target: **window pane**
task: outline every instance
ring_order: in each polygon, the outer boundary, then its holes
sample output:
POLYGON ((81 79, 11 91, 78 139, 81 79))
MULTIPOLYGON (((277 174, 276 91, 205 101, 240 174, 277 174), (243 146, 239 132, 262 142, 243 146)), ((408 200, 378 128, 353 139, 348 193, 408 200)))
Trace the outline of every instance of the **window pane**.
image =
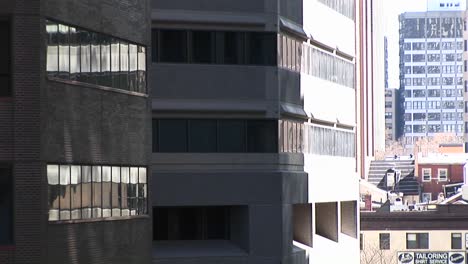
POLYGON ((218 120, 218 151, 227 153, 232 152, 245 152, 245 122, 240 120, 218 120))
POLYGON ((419 244, 421 249, 428 249, 429 247, 428 234, 426 233, 423 233, 419 234, 419 244))
POLYGON ((70 177, 70 166, 68 165, 60 165, 59 167, 60 193, 60 220, 70 220, 71 216, 70 212, 71 202, 71 197, 70 192, 71 194, 70 177))
POLYGON ((120 41, 120 88, 125 90, 129 90, 128 80, 129 70, 129 44, 123 41, 120 41))
POLYGON ((152 39, 151 44, 152 42, 152 48, 151 52, 152 56, 152 62, 157 62, 158 60, 158 45, 159 47, 158 38, 158 31, 157 29, 153 29, 152 32, 152 39))
POLYGON ((160 58, 161 62, 187 62, 187 32, 180 30, 160 30, 160 58))
POLYGON ((74 219, 81 219, 81 167, 79 166, 71 166, 71 187, 70 185, 71 191, 71 218, 74 219))
POLYGON ((209 31, 192 31, 192 45, 193 63, 214 63, 214 42, 213 33, 209 31))
POLYGON ((119 40, 113 38, 110 40, 111 48, 111 72, 112 84, 111 86, 115 88, 121 88, 120 85, 120 51, 119 40))
POLYGON ((112 205, 112 216, 120 216, 121 214, 121 210, 120 195, 121 191, 120 178, 120 167, 114 167, 116 166, 112 167, 112 187, 111 185, 112 191, 112 197, 111 201, 112 205))
POLYGON ((462 249, 462 242, 461 233, 452 233, 451 236, 451 248, 454 249, 462 249))
POLYGON ((137 60, 138 52, 137 45, 131 44, 129 46, 129 87, 129 91, 136 91, 138 82, 137 81, 137 60))
POLYGON ((83 219, 87 219, 92 217, 92 182, 91 167, 89 166, 83 166, 81 167, 82 173, 82 217, 83 219))
POLYGON ((130 215, 129 206, 129 201, 128 196, 129 190, 130 174, 129 167, 122 167, 121 170, 121 193, 120 202, 122 206, 122 216, 126 216, 130 215))
POLYGON ((48 165, 47 168, 47 174, 49 187, 48 189, 49 197, 48 201, 49 209, 49 221, 54 221, 59 220, 59 205, 60 189, 59 182, 58 165, 48 165))
POLYGON ((112 87, 112 83, 111 62, 111 42, 113 48, 115 44, 110 37, 102 35, 100 35, 99 39, 101 46, 101 73, 98 78, 98 84, 103 86, 112 87))
MULTIPOLYGON (((46 21, 46 30, 48 35, 47 52, 47 72, 50 77, 57 77, 58 73, 58 24, 51 21, 46 21)), ((2 36, 7 36, 6 38, 2 38, 2 41, 0 41, 0 51, 6 51, 8 56, 4 56, 0 54, 0 58, 9 58, 10 56, 9 50, 10 44, 8 41, 9 31, 6 23, 0 23, 0 29, 2 36)), ((9 70, 9 64, 6 63, 10 60, 3 60, 0 63, 0 73, 5 73, 7 69, 9 70)))
POLYGON ((159 152, 187 152, 187 120, 159 120, 159 152))
POLYGON ((146 51, 145 47, 138 46, 138 74, 137 79, 138 77, 138 83, 137 92, 144 93, 146 93, 146 51))
POLYGON ((93 203, 92 218, 98 218, 102 217, 102 185, 101 170, 101 166, 93 166, 92 169, 92 177, 93 183, 92 187, 93 189, 92 193, 93 197, 93 203))
POLYGON ((76 28, 72 27, 69 28, 70 36, 70 79, 73 80, 77 80, 77 78, 80 72, 80 45, 78 32, 76 28))
POLYGON ((69 79, 70 75, 70 60, 69 62, 70 55, 70 51, 69 32, 69 28, 68 26, 59 24, 59 28, 58 26, 59 32, 59 77, 63 79, 69 79))
POLYGON ((138 171, 139 175, 138 192, 138 213, 139 215, 146 214, 147 212, 147 173, 146 168, 142 167, 140 167, 138 171))
POLYGON ((225 32, 223 33, 224 37, 224 63, 227 64, 241 64, 243 63, 244 53, 244 33, 238 32, 225 32))
POLYGON ((277 137, 277 122, 273 121, 261 120, 255 121, 247 121, 247 152, 257 152, 261 153, 270 152, 277 152, 278 135, 277 137))
POLYGON ((102 169, 102 199, 103 217, 110 217, 111 215, 111 208, 112 210, 111 203, 111 197, 112 193, 111 186, 111 167, 107 166, 103 166, 102 169))
POLYGON ((91 71, 92 75, 90 81, 88 82, 92 83, 99 84, 100 82, 97 77, 100 73, 101 71, 101 49, 99 35, 96 33, 92 32, 91 34, 90 32, 91 42, 91 71))
MULTIPOLYGON (((9 168, 0 168, 0 245, 5 244, 12 244, 13 240, 13 183, 13 179, 11 171, 9 168)), ((58 214, 51 214, 49 210, 49 220, 58 220, 56 218, 50 219, 50 217, 58 214)), ((49 185, 49 194, 51 193, 50 190, 51 185, 49 185)), ((50 199, 49 202, 50 205, 50 199)))
POLYGON ((217 139, 216 132, 216 120, 190 120, 189 123, 190 128, 189 141, 189 152, 216 152, 216 137, 217 139))
POLYGON ((131 167, 130 170, 130 181, 128 195, 130 214, 131 215, 136 215, 137 213, 137 203, 138 183, 138 168, 136 167, 131 167))
POLYGON ((91 43, 90 34, 88 31, 84 30, 79 30, 78 33, 80 40, 80 54, 81 58, 80 60, 81 68, 81 72, 78 77, 78 81, 86 82, 90 82, 90 79, 89 79, 91 71, 91 43))

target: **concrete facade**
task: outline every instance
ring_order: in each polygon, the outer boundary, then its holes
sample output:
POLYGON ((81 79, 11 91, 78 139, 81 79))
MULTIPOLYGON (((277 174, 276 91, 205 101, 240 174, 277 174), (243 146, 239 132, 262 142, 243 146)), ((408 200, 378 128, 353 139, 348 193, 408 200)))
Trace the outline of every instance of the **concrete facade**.
MULTIPOLYGON (((330 252, 339 248, 343 259, 358 264, 357 238, 358 222, 358 178, 355 168, 357 158, 355 153, 357 81, 354 72, 356 63, 356 4, 335 6, 329 1, 262 1, 213 1, 155 0, 152 4, 153 52, 157 46, 151 72, 151 81, 158 84, 152 95, 154 128, 153 135, 162 146, 166 131, 160 130, 166 120, 174 120, 189 134, 182 151, 159 151, 162 147, 156 144, 152 162, 153 176, 153 207, 164 218, 166 209, 182 213, 196 210, 203 211, 215 207, 221 207, 229 211, 229 220, 225 220, 225 227, 232 232, 221 239, 181 240, 171 239, 171 234, 176 238, 182 235, 175 232, 154 241, 153 263, 326 263, 330 252), (190 151, 192 124, 200 120, 215 123, 219 149, 220 125, 224 121, 248 122, 254 120, 267 120, 273 123, 275 134, 267 144, 277 146, 276 150, 266 153, 206 151, 201 152, 190 151), (224 43, 229 32, 247 37, 251 35, 274 36, 264 41, 274 46, 264 57, 276 60, 266 65, 243 63, 224 63, 223 50, 228 49, 215 43, 224 43), (197 63, 196 50, 191 48, 199 32, 208 32, 206 45, 212 45, 209 62, 197 63), (334 63, 343 69, 342 76, 336 72, 320 73, 312 61, 334 63), (343 136, 343 141, 328 142, 333 148, 317 148, 320 142, 334 134, 343 136), (169 47, 176 49, 181 42, 184 47, 178 51, 184 56, 165 57, 163 50, 169 47), (327 188, 331 174, 341 183, 334 192, 327 188), (169 35, 180 40, 164 46, 169 35), (318 138, 319 133, 323 133, 323 140, 318 138), (322 27, 324 23, 334 28, 322 27)), ((158 230, 160 222, 154 222, 154 229, 158 230)), ((154 237, 161 237, 156 230, 154 237)), ((254 53, 263 54, 257 49, 254 53)))
POLYGON ((146 142, 151 142, 149 120, 150 106, 147 95, 134 93, 66 80, 62 81, 50 79, 46 73, 47 55, 46 19, 127 40, 143 46, 149 46, 149 1, 75 1, 69 0, 15 1, 1 0, 0 5, 0 18, 7 20, 11 30, 11 95, 0 98, 0 129, 2 137, 0 141, 0 163, 12 168, 12 177, 14 181, 13 240, 10 245, 0 246, 0 263, 150 263, 150 238, 147 231, 151 226, 150 215, 52 222, 48 221, 49 201, 47 170, 47 164, 129 165, 146 167, 150 161, 150 148, 146 142))

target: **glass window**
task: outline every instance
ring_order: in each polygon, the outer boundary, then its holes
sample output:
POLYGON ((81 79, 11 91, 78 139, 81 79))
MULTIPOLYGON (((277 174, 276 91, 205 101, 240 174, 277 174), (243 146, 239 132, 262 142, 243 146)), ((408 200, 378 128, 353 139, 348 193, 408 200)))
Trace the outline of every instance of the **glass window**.
POLYGON ((231 153, 234 152, 245 152, 245 123, 240 120, 218 120, 218 151, 221 152, 231 153))
POLYGON ((90 83, 94 83, 96 84, 100 83, 100 77, 99 78, 99 83, 98 81, 98 77, 99 75, 100 76, 101 70, 101 49, 99 37, 100 36, 96 33, 92 32, 90 33, 91 47, 91 70, 90 83))
MULTIPOLYGON (((272 66, 277 65, 276 56, 275 56, 277 48, 276 35, 275 33, 267 33, 253 32, 251 33, 247 33, 246 36, 247 53, 249 64, 260 65, 270 65, 272 66)), ((294 64, 294 68, 297 70, 298 63, 300 63, 298 51, 296 44, 293 47, 294 64)))
POLYGON ((390 233, 380 233, 379 236, 379 248, 382 250, 389 250, 390 248, 390 233))
POLYGON ((129 44, 124 41, 120 41, 120 88, 126 90, 130 90, 129 87, 129 44))
POLYGON ((138 51, 137 55, 138 63, 138 68, 137 77, 138 81, 137 88, 137 92, 144 93, 148 92, 147 91, 146 82, 146 48, 142 47, 143 46, 138 46, 138 51))
POLYGON ((80 61, 81 57, 80 52, 80 46, 79 33, 76 28, 72 27, 69 27, 70 47, 70 79, 73 80, 77 80, 78 76, 80 73, 80 61))
MULTIPOLYGON (((439 167, 438 172, 438 177, 439 181, 447 181, 448 179, 447 173, 447 169, 440 169, 439 167)), ((455 119, 455 118, 456 117, 452 118, 455 119)))
POLYGON ((192 58, 192 62, 197 63, 215 63, 215 49, 214 47, 215 41, 213 32, 207 31, 192 31, 192 58))
POLYGON ((110 87, 121 88, 120 77, 120 49, 119 40, 114 38, 113 38, 111 39, 110 40, 110 65, 111 79, 111 83, 110 87))
POLYGON ((130 180, 130 168, 128 167, 122 167, 121 170, 121 190, 119 199, 122 206, 121 207, 121 215, 124 216, 129 216, 130 214, 129 199, 128 197, 130 180))
POLYGON ((187 31, 181 30, 160 30, 159 34, 160 54, 160 62, 175 62, 184 63, 188 62, 187 57, 187 31))
POLYGON ((189 123, 189 152, 216 152, 217 148, 217 127, 216 120, 190 120, 189 123))
POLYGON ((158 144, 159 142, 158 151, 161 152, 185 152, 188 150, 187 145, 187 120, 172 120, 166 119, 168 120, 159 120, 159 137, 158 144))
POLYGON ((147 199, 148 195, 147 184, 147 171, 145 167, 139 167, 138 170, 138 195, 137 193, 138 199, 138 213, 139 215, 143 214, 147 214, 147 199))
POLYGON ((48 187, 49 193, 49 197, 48 201, 49 209, 49 221, 54 221, 59 220, 60 200, 59 202, 60 193, 59 176, 59 172, 58 165, 48 165, 47 168, 47 173, 49 188, 48 187))
POLYGON ((222 32, 223 46, 223 50, 224 56, 223 60, 225 64, 243 64, 244 62, 244 33, 238 32, 222 32))
POLYGON ((451 249, 462 249, 462 237, 461 233, 451 233, 451 249))
POLYGON ((138 182, 139 178, 138 169, 137 167, 130 167, 130 180, 127 197, 128 195, 128 200, 130 215, 137 215, 138 209, 137 204, 138 206, 138 195, 137 197, 138 191, 138 182))
POLYGON ((138 89, 138 80, 137 76, 138 62, 138 50, 137 45, 131 44, 129 44, 129 69, 128 86, 129 84, 128 90, 131 91, 137 91, 138 89))
MULTIPOLYGON (((59 60, 58 53, 59 44, 58 35, 58 24, 51 21, 46 21, 46 30, 48 35, 47 48, 47 70, 48 76, 53 77, 58 77, 58 64, 59 60)), ((0 41, 0 51, 6 51, 6 54, 0 54, 0 58, 10 58, 10 53, 9 51, 10 47, 10 43, 6 41, 8 38, 9 34, 7 30, 9 30, 8 24, 1 22, 0 25, 1 35, 7 37, 1 39, 5 41, 0 41)), ((0 73, 9 73, 9 64, 6 63, 10 60, 2 60, 0 67, 0 73)))
MULTIPOLYGON (((112 70, 116 70, 115 69, 111 69, 112 64, 112 53, 111 49, 116 47, 115 46, 114 40, 110 37, 104 35, 100 35, 98 39, 101 45, 101 73, 98 78, 98 84, 103 86, 112 87, 113 84, 112 79, 113 75, 112 70)), ((118 49, 117 52, 117 57, 118 55, 118 49)), ((118 48, 118 43, 117 46, 118 48)))
POLYGON ((112 169, 111 173, 112 177, 111 194, 111 198, 112 216, 121 216, 121 210, 122 206, 120 197, 121 191, 121 168, 119 167, 113 166, 112 169))
POLYGON ((92 218, 92 194, 93 196, 92 189, 92 175, 91 166, 83 166, 81 167, 82 177, 82 186, 81 184, 82 192, 82 217, 83 219, 87 219, 92 218))
POLYGON ((71 219, 80 219, 82 218, 81 207, 82 209, 81 198, 81 192, 82 194, 81 188, 82 184, 81 183, 81 166, 71 166, 70 176, 71 176, 70 182, 71 196, 71 219))
POLYGON ((406 236, 406 240, 407 249, 428 249, 429 247, 429 240, 428 233, 407 233, 406 236))
POLYGON ((70 220, 71 218, 71 199, 70 170, 70 166, 68 165, 60 165, 59 168, 59 175, 60 195, 59 199, 60 207, 60 220, 70 220))
POLYGON ((90 34, 88 31, 84 30, 78 30, 78 34, 80 43, 80 52, 79 52, 81 57, 80 60, 80 73, 77 79, 78 81, 85 82, 93 82, 90 80, 91 68, 91 41, 90 34))
POLYGON ((92 182, 93 180, 92 187, 93 206, 92 211, 92 218, 101 218, 102 216, 102 187, 101 166, 92 166, 92 182))
POLYGON ((63 79, 69 79, 70 77, 70 46, 69 31, 69 27, 65 25, 59 24, 58 27, 59 32, 58 36, 59 44, 59 77, 63 79))
POLYGON ((112 194, 112 186, 111 167, 109 166, 102 166, 102 188, 101 192, 102 198, 102 216, 105 217, 110 217, 112 214, 112 208, 111 204, 112 194))
MULTIPOLYGON (((0 245, 11 244, 13 243, 13 218, 14 220, 13 212, 13 191, 14 189, 12 172, 10 168, 4 167, 0 167, 0 245)), ((50 198, 53 198, 53 201, 57 201, 58 196, 57 192, 53 197, 49 191, 49 205, 53 204, 50 198)), ((58 183, 58 175, 53 177, 54 182, 56 187, 58 183)), ((52 218, 57 218, 57 213, 49 214, 49 218, 52 214, 52 218)))
POLYGON ((273 120, 272 121, 262 120, 250 121, 250 119, 247 123, 247 152, 258 152, 262 153, 269 152, 278 152, 278 146, 277 148, 278 138, 278 123, 273 120))

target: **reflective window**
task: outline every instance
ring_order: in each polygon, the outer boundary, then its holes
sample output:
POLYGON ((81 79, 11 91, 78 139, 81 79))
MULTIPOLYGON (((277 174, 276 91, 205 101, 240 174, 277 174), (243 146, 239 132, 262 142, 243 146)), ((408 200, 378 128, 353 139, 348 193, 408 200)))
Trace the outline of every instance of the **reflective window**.
POLYGON ((215 120, 211 119, 197 120, 155 119, 153 122, 153 152, 222 152, 226 153, 235 152, 256 152, 260 153, 271 152, 277 152, 278 134, 278 121, 270 120, 215 120))
POLYGON ((215 40, 213 32, 207 31, 192 31, 192 54, 192 61, 195 63, 215 63, 214 59, 215 57, 215 47, 214 49, 215 40))
POLYGON ((311 124, 305 124, 305 128, 307 137, 304 140, 304 153, 308 153, 315 154, 332 156, 355 157, 355 135, 354 131, 349 131, 332 128, 318 126, 311 124))
POLYGON ((13 192, 14 188, 13 183, 13 177, 11 169, 7 167, 0 167, 0 245, 11 244, 13 243, 13 197, 14 193, 13 192))
POLYGON ((406 248, 409 249, 428 249, 429 247, 429 237, 428 233, 407 233, 406 236, 406 248))
MULTIPOLYGON (((134 44, 102 34, 61 24, 53 21, 46 20, 47 42, 47 73, 49 77, 68 80, 69 79, 85 83, 95 84, 103 86, 142 93, 146 93, 146 51, 145 47, 134 44)), ((0 64, 0 84, 3 84, 5 78, 2 71, 3 67, 0 64)), ((2 30, 2 24, 0 24, 0 30, 2 30)))
POLYGON ((48 164, 47 169, 48 189, 49 221, 100 218, 147 214, 147 172, 145 167, 96 166, 72 165, 64 165, 48 164))
MULTIPOLYGON (((11 86, 11 53, 10 48, 11 44, 10 27, 10 23, 4 21, 0 21, 0 35, 2 36, 0 39, 0 58, 2 58, 0 61, 0 97, 11 96, 12 91, 11 86)), ((55 52, 51 59, 55 60, 46 66, 55 72, 56 75, 58 69, 57 68, 58 58, 57 51, 58 53, 57 38, 57 28, 47 28, 47 29, 53 31, 55 30, 54 38, 48 40, 48 50, 50 46, 51 52, 55 52)))

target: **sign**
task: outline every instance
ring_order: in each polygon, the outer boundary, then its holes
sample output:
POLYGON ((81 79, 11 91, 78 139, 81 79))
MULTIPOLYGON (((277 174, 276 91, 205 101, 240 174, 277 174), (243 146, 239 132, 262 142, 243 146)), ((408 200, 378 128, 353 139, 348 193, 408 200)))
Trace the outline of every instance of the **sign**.
POLYGON ((465 264, 465 257, 464 252, 398 252, 397 254, 398 264, 465 264))

